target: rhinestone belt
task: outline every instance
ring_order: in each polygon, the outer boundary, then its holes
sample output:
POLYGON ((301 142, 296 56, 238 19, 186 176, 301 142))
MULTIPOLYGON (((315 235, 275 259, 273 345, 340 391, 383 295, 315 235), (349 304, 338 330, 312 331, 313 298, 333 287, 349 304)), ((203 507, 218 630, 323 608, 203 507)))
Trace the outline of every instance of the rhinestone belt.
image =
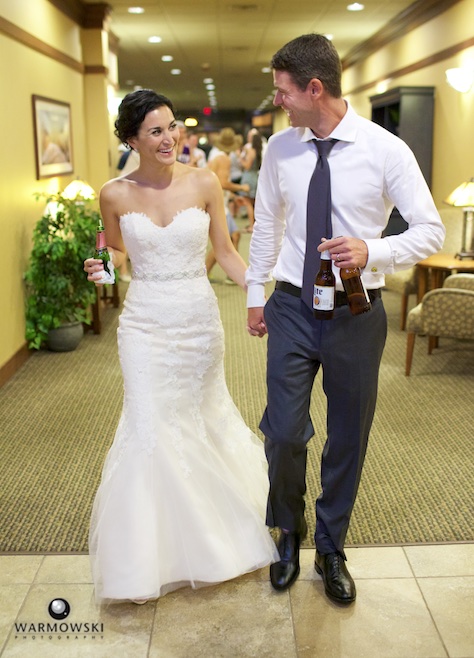
POLYGON ((176 280, 192 279, 205 276, 207 272, 205 267, 200 268, 192 271, 185 271, 170 273, 146 272, 148 271, 142 272, 133 271, 132 277, 135 280, 156 282, 176 280))

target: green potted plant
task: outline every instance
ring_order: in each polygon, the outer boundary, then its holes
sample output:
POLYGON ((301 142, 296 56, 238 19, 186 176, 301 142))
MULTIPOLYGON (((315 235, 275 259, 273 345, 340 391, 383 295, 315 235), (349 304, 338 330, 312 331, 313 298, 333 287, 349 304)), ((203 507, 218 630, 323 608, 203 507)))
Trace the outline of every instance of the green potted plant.
MULTIPOLYGON (((26 290, 26 339, 30 348, 37 349, 46 346, 56 351, 67 351, 75 349, 83 334, 83 323, 91 324, 91 307, 96 295, 95 287, 89 283, 83 270, 83 261, 94 253, 96 227, 100 216, 90 200, 82 198, 68 199, 59 193, 46 197, 47 206, 33 233, 33 246, 25 276, 26 290), (64 326, 70 337, 63 346, 55 344, 57 329, 64 326)), ((45 196, 38 193, 37 200, 45 196)))

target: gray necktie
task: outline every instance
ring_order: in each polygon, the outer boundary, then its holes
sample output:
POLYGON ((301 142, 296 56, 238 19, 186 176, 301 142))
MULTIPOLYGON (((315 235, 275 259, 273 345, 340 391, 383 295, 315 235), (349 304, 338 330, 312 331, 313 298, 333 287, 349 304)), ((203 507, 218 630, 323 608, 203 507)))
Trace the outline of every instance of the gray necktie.
POLYGON ((307 231, 302 290, 302 299, 309 308, 313 311, 313 289, 315 277, 320 267, 320 253, 316 250, 323 236, 329 240, 332 236, 330 170, 327 158, 337 140, 319 141, 314 139, 319 155, 314 172, 309 185, 307 207, 307 231))

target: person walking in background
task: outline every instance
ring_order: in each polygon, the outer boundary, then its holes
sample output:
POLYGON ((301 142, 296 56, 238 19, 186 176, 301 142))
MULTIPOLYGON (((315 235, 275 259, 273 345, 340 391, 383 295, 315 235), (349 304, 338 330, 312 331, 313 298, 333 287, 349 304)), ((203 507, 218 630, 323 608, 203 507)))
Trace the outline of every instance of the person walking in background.
POLYGON ((242 150, 240 158, 240 162, 242 166, 242 175, 241 180, 242 184, 249 184, 249 192, 239 192, 241 202, 246 208, 249 221, 247 229, 250 233, 253 229, 254 221, 254 206, 259 172, 262 161, 262 150, 263 146, 261 134, 255 129, 249 132, 250 142, 242 150))
POLYGON ((230 168, 230 179, 232 183, 240 184, 243 171, 242 165, 240 161, 240 157, 243 140, 242 135, 238 134, 236 136, 237 144, 237 148, 229 153, 231 163, 230 168))
POLYGON ((190 150, 190 160, 189 164, 196 167, 201 168, 205 167, 207 164, 207 160, 205 151, 198 147, 198 142, 199 144, 198 135, 194 132, 188 130, 188 142, 190 150))
POLYGON ((201 168, 206 166, 206 155, 204 151, 198 147, 198 139, 196 133, 190 132, 183 121, 177 121, 180 136, 179 140, 177 160, 182 163, 195 167, 201 168))
POLYGON ((179 140, 177 149, 177 161, 186 164, 190 164, 191 158, 189 141, 188 140, 188 130, 184 122, 179 119, 176 123, 179 133, 179 140))
MULTIPOLYGON (((239 137, 232 128, 225 128, 221 130, 214 143, 214 147, 210 154, 208 162, 208 168, 215 173, 221 185, 223 192, 225 210, 228 229, 232 242, 237 251, 240 239, 240 233, 229 206, 229 202, 232 192, 248 192, 250 188, 248 184, 235 183, 230 180, 231 164, 230 153, 236 150, 241 143, 239 137)), ((209 274, 216 262, 214 250, 212 246, 206 257, 206 269, 209 274)), ((226 283, 232 283, 232 279, 226 278, 226 283)))
MULTIPOLYGON (((229 153, 230 161, 230 172, 229 176, 231 183, 240 184, 242 176, 243 170, 240 160, 240 156, 243 142, 243 136, 237 133, 236 137, 237 143, 237 148, 229 153)), ((228 207, 231 214, 234 219, 236 218, 240 207, 236 201, 239 198, 234 194, 230 194, 228 201, 228 207)))
POLYGON ((130 155, 131 150, 121 143, 118 147, 119 157, 116 168, 118 173, 122 172, 130 155))
POLYGON ((304 501, 307 443, 314 433, 309 411, 311 392, 316 374, 322 366, 323 387, 327 400, 327 424, 316 431, 326 437, 321 459, 321 494, 316 502, 315 567, 323 580, 327 596, 339 603, 348 604, 356 600, 356 587, 345 563, 344 544, 360 480, 376 403, 379 368, 386 337, 386 317, 380 291, 384 284, 384 274, 409 267, 441 249, 445 231, 428 188, 410 148, 397 137, 372 122, 358 116, 341 95, 341 62, 333 45, 323 35, 309 34, 290 41, 272 57, 275 92, 274 104, 285 111, 292 126, 270 137, 260 172, 255 211, 256 220, 251 241, 247 275, 248 293, 248 332, 255 337, 268 333, 267 405, 261 424, 269 467, 270 489, 267 511, 267 525, 281 529, 278 541, 280 560, 269 568, 272 586, 280 591, 290 586, 299 574, 299 546, 306 533, 304 501), (304 277, 307 266, 317 272, 320 251, 329 251, 336 279, 336 306, 332 320, 317 320, 306 300, 312 300, 313 277, 304 277), (368 313, 351 315, 339 274, 340 268, 359 267, 373 307, 368 313), (310 183, 316 166, 330 170, 330 187, 323 194, 329 201, 329 230, 321 228, 315 241, 306 238, 312 229, 312 216, 323 195, 322 186, 314 191, 310 183), (381 238, 394 204, 409 226, 405 233, 381 238), (270 280, 272 271, 276 281, 275 290, 265 306, 264 284, 270 280), (319 244, 314 257, 304 255, 319 244))
MULTIPOLYGON (((216 177, 207 168, 199 169, 176 162, 179 134, 171 100, 150 90, 142 89, 126 95, 119 108, 115 135, 140 154, 140 166, 129 174, 107 182, 99 194, 108 247, 115 266, 120 266, 127 249, 132 263, 132 274, 118 328, 118 347, 124 382, 124 405, 115 438, 104 465, 101 482, 95 498, 90 527, 90 557, 97 601, 144 603, 185 585, 196 587, 218 583, 270 564, 279 556, 264 521, 268 483, 263 445, 245 424, 228 391, 223 370, 224 340, 217 300, 205 272, 204 262, 209 236, 219 265, 244 289, 246 265, 233 246, 227 229, 222 190, 216 177)), ((100 260, 88 258, 83 265, 91 282, 100 278, 103 266, 100 260)))
POLYGON ((119 151, 121 154, 117 166, 117 170, 119 175, 124 176, 137 169, 140 163, 139 154, 133 149, 122 145, 119 147, 119 151))

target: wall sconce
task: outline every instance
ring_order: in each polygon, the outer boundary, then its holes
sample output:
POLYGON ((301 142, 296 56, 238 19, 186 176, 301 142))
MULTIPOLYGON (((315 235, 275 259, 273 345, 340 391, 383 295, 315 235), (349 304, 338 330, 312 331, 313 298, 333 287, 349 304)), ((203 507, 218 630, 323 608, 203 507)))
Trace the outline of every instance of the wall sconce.
POLYGON ((462 68, 452 68, 445 71, 447 81, 449 85, 459 92, 466 93, 470 91, 474 83, 474 69, 462 68))
POLYGON ((461 251, 454 256, 459 259, 474 259, 474 232, 473 228, 474 220, 474 177, 468 181, 463 183, 452 192, 444 202, 448 204, 457 207, 462 207, 464 212, 463 217, 462 242, 461 251))

